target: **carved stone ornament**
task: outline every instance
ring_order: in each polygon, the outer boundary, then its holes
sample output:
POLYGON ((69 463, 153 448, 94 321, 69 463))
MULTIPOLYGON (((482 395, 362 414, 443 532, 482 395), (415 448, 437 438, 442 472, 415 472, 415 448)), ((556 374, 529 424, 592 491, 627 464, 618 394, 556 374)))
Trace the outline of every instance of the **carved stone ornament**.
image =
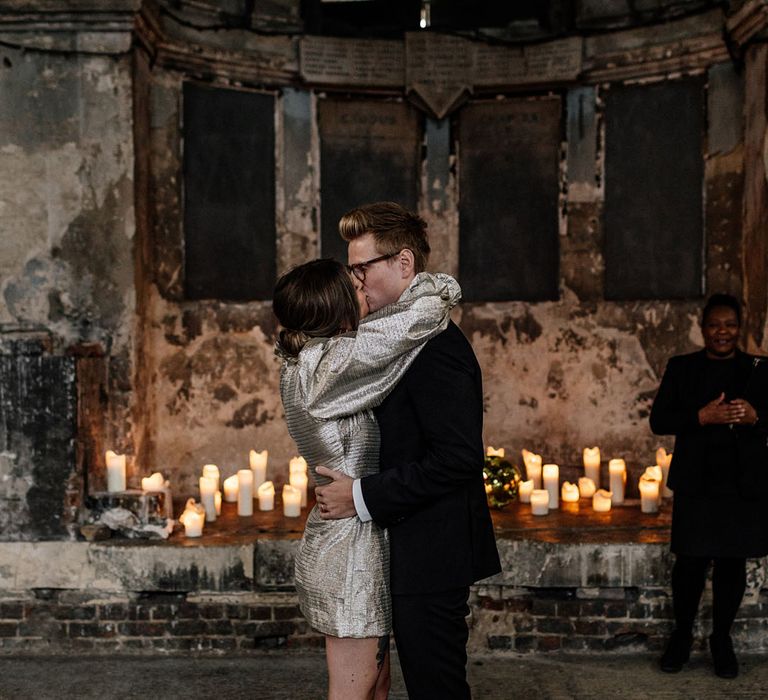
POLYGON ((474 43, 460 37, 430 33, 406 33, 406 93, 418 98, 415 102, 440 119, 457 107, 472 91, 472 84, 474 61, 474 43))

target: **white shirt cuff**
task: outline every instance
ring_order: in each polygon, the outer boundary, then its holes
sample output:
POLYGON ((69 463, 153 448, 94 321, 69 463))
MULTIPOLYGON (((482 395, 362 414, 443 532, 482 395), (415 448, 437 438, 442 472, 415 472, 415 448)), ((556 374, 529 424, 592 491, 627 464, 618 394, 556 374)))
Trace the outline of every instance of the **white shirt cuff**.
POLYGON ((353 482, 353 497, 355 509, 359 518, 363 522, 367 522, 373 520, 367 508, 362 493, 361 480, 356 478, 353 482))

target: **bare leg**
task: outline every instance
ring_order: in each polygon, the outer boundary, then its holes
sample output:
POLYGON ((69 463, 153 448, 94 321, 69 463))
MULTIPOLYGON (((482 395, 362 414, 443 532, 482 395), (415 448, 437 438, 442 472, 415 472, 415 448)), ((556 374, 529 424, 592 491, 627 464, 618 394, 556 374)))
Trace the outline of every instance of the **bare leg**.
POLYGON ((385 666, 387 674, 387 692, 389 671, 388 654, 384 664, 378 665, 377 658, 379 638, 366 638, 360 639, 326 636, 326 654, 329 678, 328 700, 373 700, 375 692, 377 700, 386 698, 386 694, 379 695, 379 677, 383 675, 385 666))

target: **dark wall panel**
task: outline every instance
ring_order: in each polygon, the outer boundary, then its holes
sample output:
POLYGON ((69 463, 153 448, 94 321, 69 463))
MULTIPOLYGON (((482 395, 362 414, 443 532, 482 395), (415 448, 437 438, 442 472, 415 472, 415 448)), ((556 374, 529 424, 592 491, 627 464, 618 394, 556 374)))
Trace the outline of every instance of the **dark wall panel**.
POLYGON ((470 105, 462 110, 459 117, 460 226, 459 265, 464 298, 469 301, 519 300, 549 300, 558 298, 559 245, 558 238, 558 192, 561 105, 559 97, 539 100, 518 99, 470 105))
POLYGON ((321 257, 332 257, 347 263, 346 245, 338 233, 338 221, 345 212, 362 204, 378 201, 394 201, 413 210, 417 208, 419 171, 420 133, 418 112, 408 104, 370 100, 323 99, 318 103, 321 157, 321 257))
POLYGON ((270 299, 276 276, 274 96, 250 92, 213 88, 187 83, 183 92, 185 288, 187 298, 196 299, 249 300, 270 299))
POLYGON ((700 78, 641 86, 611 88, 606 97, 605 230, 606 297, 610 299, 660 299, 697 297, 702 294, 702 273, 704 240, 703 225, 703 160, 702 148, 705 118, 704 84, 700 78))
POLYGON ((71 517, 67 505, 68 488, 76 465, 75 453, 77 401, 75 361, 73 357, 9 355, 0 354, 0 439, 7 466, 0 492, 0 541, 63 539, 68 537, 66 526, 71 517))

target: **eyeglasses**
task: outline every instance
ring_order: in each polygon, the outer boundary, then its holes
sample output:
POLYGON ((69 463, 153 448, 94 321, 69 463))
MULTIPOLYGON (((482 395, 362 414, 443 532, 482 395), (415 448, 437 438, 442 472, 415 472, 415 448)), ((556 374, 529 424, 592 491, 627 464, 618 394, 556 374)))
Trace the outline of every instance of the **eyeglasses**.
POLYGON ((356 277, 359 281, 364 282, 366 277, 366 273, 367 267, 375 263, 389 259, 390 259, 398 255, 402 251, 397 251, 397 252, 380 256, 363 262, 347 266, 348 271, 356 277))

